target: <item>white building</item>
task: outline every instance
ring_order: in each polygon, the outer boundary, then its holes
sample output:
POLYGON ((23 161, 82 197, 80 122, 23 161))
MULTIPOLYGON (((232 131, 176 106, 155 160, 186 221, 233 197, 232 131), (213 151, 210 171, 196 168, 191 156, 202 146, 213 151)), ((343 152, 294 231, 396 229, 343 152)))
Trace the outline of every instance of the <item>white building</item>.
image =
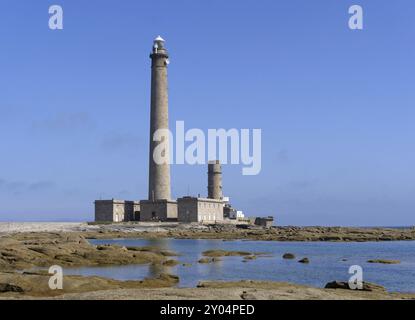
POLYGON ((240 220, 238 219, 244 219, 245 218, 245 214, 244 216, 243 211, 237 211, 236 219, 240 220))

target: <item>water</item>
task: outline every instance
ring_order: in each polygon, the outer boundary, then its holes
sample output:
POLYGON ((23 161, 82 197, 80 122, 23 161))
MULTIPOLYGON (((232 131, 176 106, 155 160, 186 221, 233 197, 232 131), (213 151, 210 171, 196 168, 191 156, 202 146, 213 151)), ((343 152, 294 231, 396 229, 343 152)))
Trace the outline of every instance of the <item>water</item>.
POLYGON ((247 279, 255 280, 281 281, 323 287, 328 282, 335 280, 347 281, 350 276, 347 271, 351 265, 360 265, 364 272, 364 280, 382 285, 390 291, 415 293, 415 241, 346 243, 318 242, 289 242, 251 241, 239 240, 233 241, 211 240, 177 239, 117 239, 115 240, 90 240, 94 244, 116 244, 124 246, 155 246, 179 253, 180 257, 171 257, 180 261, 180 265, 173 267, 164 267, 148 265, 137 265, 102 267, 87 267, 65 270, 65 274, 74 274, 88 276, 94 275, 112 278, 120 280, 138 280, 155 276, 161 272, 175 274, 180 277, 179 287, 195 287, 200 280, 219 280, 234 281, 247 279), (258 259, 242 263, 243 257, 222 257, 222 261, 209 264, 200 264, 196 262, 202 257, 202 251, 217 249, 266 253, 270 256, 256 258, 258 259), (370 259, 387 259, 400 260, 401 264, 394 265, 372 264, 366 262, 370 259), (296 254, 296 260, 283 260, 282 255, 287 252, 296 254), (303 264, 296 262, 303 257, 307 257, 311 260, 309 264, 303 264), (189 263, 193 266, 183 266, 182 263, 189 263))

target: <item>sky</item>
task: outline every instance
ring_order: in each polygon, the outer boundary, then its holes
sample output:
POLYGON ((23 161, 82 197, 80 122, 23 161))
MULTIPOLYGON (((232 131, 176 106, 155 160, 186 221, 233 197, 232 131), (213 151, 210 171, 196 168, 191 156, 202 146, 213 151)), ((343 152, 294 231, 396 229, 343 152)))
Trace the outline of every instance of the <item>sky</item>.
MULTIPOLYGON (((231 198, 232 205, 250 216, 274 216, 277 225, 308 225, 389 226, 414 225, 415 194, 415 126, 415 22, 413 15, 415 4, 412 0, 381 1, 367 0, 293 0, 287 1, 265 0, 98 1, 68 0, 2 0, 0 4, 0 221, 92 221, 95 199, 146 199, 148 183, 148 143, 150 100, 150 53, 153 39, 159 34, 164 38, 170 54, 169 77, 170 126, 184 120, 186 129, 257 128, 262 129, 262 172, 255 176, 242 176, 240 165, 225 165, 223 169, 224 193, 231 198), (64 30, 49 30, 49 5, 61 5, 64 12, 64 30), (364 30, 349 30, 349 6, 361 4, 364 14, 364 30)), ((207 167, 200 165, 172 165, 172 196, 207 194, 207 167)))

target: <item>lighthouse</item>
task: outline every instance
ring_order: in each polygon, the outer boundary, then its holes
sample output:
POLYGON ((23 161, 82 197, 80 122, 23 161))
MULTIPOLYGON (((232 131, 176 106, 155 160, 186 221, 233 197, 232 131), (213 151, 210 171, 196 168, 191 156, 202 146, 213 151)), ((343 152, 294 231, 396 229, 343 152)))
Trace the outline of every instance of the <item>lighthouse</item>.
POLYGON ((169 136, 168 132, 169 126, 168 107, 168 78, 167 73, 169 61, 169 55, 165 45, 165 40, 159 35, 153 42, 152 51, 150 55, 151 61, 151 90, 150 113, 149 160, 149 171, 148 200, 140 200, 140 221, 177 221, 177 201, 171 199, 170 164, 169 136))
POLYGON ((170 165, 169 134, 162 134, 169 129, 168 104, 168 83, 167 70, 169 62, 169 56, 165 44, 165 40, 159 36, 154 41, 152 51, 150 55, 151 61, 151 101, 150 124, 150 136, 149 165, 149 181, 148 200, 154 201, 161 200, 171 200, 170 172, 170 165), (155 157, 161 149, 162 161, 156 161, 155 157))

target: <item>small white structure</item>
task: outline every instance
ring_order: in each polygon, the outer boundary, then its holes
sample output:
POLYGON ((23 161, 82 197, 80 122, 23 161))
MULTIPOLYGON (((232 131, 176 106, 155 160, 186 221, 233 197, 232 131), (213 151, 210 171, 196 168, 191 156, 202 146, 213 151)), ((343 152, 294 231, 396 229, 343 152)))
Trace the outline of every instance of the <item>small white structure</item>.
POLYGON ((243 211, 237 211, 236 218, 237 220, 242 219, 246 218, 245 217, 245 214, 244 216, 243 211))

